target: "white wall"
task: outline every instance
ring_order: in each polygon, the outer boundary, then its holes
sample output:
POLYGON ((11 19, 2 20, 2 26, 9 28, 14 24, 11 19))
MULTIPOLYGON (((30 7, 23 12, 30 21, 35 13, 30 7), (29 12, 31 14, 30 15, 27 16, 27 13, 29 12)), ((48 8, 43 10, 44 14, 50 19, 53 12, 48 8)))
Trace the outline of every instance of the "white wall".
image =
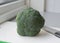
POLYGON ((60 0, 47 0, 46 5, 46 11, 56 13, 60 13, 60 0))
POLYGON ((45 11, 44 10, 44 0, 31 0, 31 7, 32 7, 37 10, 41 12, 45 11))

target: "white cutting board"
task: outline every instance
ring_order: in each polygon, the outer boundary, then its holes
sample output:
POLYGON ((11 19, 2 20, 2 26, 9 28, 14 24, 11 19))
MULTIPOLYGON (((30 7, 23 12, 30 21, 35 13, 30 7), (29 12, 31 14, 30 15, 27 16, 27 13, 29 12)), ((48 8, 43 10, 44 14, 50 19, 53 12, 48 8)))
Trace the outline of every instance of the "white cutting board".
POLYGON ((34 37, 19 36, 17 33, 17 29, 16 22, 6 22, 1 25, 0 26, 0 41, 7 41, 13 43, 60 43, 60 38, 58 38, 53 35, 46 32, 42 30, 41 33, 38 33, 40 34, 34 37))

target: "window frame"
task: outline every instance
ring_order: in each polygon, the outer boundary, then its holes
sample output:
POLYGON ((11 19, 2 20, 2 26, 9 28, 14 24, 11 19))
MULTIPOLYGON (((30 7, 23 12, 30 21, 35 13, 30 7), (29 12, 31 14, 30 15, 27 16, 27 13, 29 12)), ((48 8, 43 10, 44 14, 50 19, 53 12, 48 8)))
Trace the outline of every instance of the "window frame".
POLYGON ((16 16, 18 12, 22 11, 25 7, 26 9, 25 1, 23 0, 20 0, 6 4, 2 5, 0 5, 0 23, 2 23, 16 16))

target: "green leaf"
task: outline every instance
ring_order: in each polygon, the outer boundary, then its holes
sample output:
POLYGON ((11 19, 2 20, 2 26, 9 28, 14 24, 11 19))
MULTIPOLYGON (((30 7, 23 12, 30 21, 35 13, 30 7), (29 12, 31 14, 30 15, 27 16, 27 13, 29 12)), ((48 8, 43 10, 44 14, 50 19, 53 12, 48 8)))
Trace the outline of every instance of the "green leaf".
POLYGON ((5 41, 4 41, 0 41, 0 43, 10 43, 5 41))

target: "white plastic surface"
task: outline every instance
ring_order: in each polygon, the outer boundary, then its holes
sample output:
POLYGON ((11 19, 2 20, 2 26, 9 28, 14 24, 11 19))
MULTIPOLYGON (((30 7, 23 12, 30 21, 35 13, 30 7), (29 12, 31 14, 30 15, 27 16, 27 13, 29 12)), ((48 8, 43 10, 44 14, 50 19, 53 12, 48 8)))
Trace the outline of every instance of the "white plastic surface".
POLYGON ((44 12, 44 0, 31 0, 31 4, 30 2, 32 8, 36 9, 37 10, 41 13, 42 12, 44 12))
POLYGON ((33 37, 20 36, 17 34, 17 29, 16 22, 6 22, 1 25, 0 26, 0 41, 7 41, 13 43, 60 43, 60 38, 55 37, 55 36, 48 33, 42 30, 37 36, 33 37))

